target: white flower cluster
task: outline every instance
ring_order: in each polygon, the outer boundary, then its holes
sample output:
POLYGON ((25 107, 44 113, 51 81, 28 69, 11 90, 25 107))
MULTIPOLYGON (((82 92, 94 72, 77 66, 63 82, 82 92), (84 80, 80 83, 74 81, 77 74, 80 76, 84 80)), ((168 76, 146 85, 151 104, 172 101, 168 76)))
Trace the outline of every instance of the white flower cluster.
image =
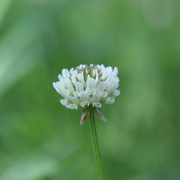
POLYGON ((117 77, 118 71, 117 67, 114 68, 114 70, 110 67, 104 67, 104 65, 95 65, 91 64, 90 66, 86 65, 80 65, 75 68, 71 68, 69 72, 66 68, 62 70, 62 75, 58 75, 59 81, 57 82, 53 82, 53 85, 57 92, 65 98, 60 100, 61 104, 71 109, 78 109, 78 105, 79 106, 85 107, 91 105, 94 107, 99 108, 103 105, 101 103, 103 102, 107 104, 111 104, 115 102, 115 97, 119 95, 120 91, 116 89, 119 85, 119 78, 117 77))

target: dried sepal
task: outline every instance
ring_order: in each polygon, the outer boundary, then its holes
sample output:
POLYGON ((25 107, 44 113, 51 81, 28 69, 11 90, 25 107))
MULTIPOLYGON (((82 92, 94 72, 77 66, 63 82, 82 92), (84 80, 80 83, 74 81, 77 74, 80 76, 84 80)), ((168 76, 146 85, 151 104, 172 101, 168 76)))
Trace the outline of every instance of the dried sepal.
POLYGON ((88 115, 88 110, 86 110, 88 109, 84 110, 81 116, 80 125, 83 125, 83 122, 87 119, 88 115))
POLYGON ((98 108, 95 108, 95 112, 97 117, 102 120, 102 121, 107 122, 106 118, 104 116, 98 108))

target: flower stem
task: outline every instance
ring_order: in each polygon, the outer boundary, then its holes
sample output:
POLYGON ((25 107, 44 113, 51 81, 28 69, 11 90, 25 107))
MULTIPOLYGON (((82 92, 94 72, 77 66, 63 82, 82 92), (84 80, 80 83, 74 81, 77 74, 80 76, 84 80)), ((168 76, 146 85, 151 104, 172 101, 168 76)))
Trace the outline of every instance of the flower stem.
POLYGON ((104 180, 104 176, 103 171, 101 160, 100 154, 98 141, 96 128, 95 119, 94 112, 94 108, 91 106, 89 106, 89 114, 91 125, 92 138, 93 142, 93 147, 95 158, 97 169, 99 180, 104 180))

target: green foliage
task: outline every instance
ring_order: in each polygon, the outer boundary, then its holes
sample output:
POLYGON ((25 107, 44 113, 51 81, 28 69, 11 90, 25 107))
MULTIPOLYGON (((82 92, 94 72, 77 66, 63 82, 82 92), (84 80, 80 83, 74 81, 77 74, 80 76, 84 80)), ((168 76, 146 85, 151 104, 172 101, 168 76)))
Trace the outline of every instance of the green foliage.
POLYGON ((119 67, 119 72, 121 94, 113 105, 103 105, 101 110, 109 123, 105 123, 97 119, 97 126, 102 162, 106 179, 117 180, 180 180, 179 170, 180 166, 180 94, 180 73, 179 30, 180 2, 175 0, 123 1, 112 0, 108 1, 78 1, 18 0, 14 1, 8 0, 1 0, 0 5, 0 179, 5 180, 88 180, 97 179, 96 170, 92 148, 90 124, 87 119, 80 128, 79 123, 82 109, 74 110, 67 109, 59 103, 60 97, 52 86, 52 82, 58 80, 57 76, 63 68, 69 69, 80 64, 101 64, 119 67))

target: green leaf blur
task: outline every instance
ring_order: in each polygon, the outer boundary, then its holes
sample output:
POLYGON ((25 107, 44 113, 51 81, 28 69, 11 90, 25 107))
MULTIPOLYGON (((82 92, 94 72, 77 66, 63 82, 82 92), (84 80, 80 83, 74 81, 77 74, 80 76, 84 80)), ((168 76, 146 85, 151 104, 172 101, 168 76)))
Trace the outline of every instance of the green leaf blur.
POLYGON ((119 73, 121 94, 113 105, 103 105, 101 110, 109 123, 105 123, 96 118, 102 161, 106 180, 180 180, 180 60, 180 2, 176 0, 113 0, 109 1, 55 0, 0 0, 0 7, 0 180, 96 180, 97 176, 92 147, 90 124, 87 119, 82 126, 79 125, 82 109, 74 110, 67 109, 58 102, 62 98, 53 88, 52 83, 58 81, 58 76, 64 68, 70 69, 81 64, 103 64, 107 66, 118 67, 119 73))

